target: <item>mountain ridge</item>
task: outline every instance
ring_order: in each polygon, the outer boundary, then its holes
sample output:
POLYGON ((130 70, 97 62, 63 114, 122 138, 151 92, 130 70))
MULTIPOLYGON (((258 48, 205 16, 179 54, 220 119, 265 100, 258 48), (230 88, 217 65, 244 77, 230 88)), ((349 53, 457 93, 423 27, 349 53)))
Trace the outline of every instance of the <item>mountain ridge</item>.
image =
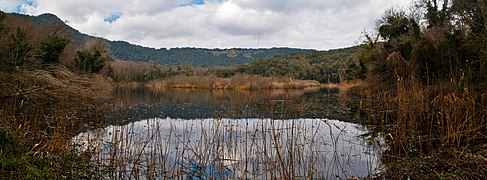
POLYGON ((8 15, 26 18, 40 26, 54 27, 56 31, 69 37, 76 44, 80 46, 89 39, 99 39, 106 41, 111 51, 112 58, 126 61, 145 62, 154 62, 163 65, 173 65, 190 64, 194 66, 206 67, 223 66, 229 66, 248 63, 261 59, 270 58, 279 55, 286 55, 301 52, 312 52, 317 50, 282 47, 264 48, 239 48, 217 49, 187 47, 171 48, 152 48, 134 44, 124 41, 112 41, 101 37, 97 37, 85 34, 73 28, 54 14, 48 13, 42 14, 37 16, 33 16, 13 13, 8 13, 8 15))
POLYGON ((221 49, 217 48, 213 49, 203 48, 186 47, 170 48, 171 49, 163 48, 151 48, 138 45, 134 45, 124 41, 110 41, 109 45, 113 55, 118 58, 124 60, 130 59, 131 61, 142 62, 156 62, 165 65, 179 65, 188 63, 195 66, 207 67, 216 66, 228 66, 249 63, 261 59, 270 58, 279 55, 285 55, 302 52, 314 52, 315 50, 291 48, 280 47, 252 49, 250 48, 239 48, 221 49))

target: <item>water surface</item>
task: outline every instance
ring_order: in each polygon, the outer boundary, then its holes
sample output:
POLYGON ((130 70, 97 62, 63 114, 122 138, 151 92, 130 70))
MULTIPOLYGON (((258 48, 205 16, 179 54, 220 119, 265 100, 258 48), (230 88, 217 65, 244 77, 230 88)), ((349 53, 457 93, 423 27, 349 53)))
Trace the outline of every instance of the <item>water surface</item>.
POLYGON ((264 179, 290 177, 297 179, 344 179, 354 177, 366 177, 380 172, 380 162, 381 138, 364 138, 371 134, 365 127, 351 122, 357 122, 361 119, 349 108, 341 105, 339 96, 336 91, 324 89, 265 91, 223 91, 201 90, 179 90, 171 89, 156 91, 145 89, 118 89, 115 94, 114 104, 117 109, 109 119, 114 124, 104 128, 95 129, 80 134, 74 138, 80 152, 87 151, 94 153, 93 159, 110 167, 114 178, 132 178, 171 179, 175 178, 194 179, 264 179))

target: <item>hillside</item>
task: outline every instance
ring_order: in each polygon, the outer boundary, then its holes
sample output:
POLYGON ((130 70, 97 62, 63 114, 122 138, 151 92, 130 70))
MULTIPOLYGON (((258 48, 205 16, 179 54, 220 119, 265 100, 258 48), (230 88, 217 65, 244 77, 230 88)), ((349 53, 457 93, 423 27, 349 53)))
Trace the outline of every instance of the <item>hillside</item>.
POLYGON ((82 44, 87 40, 91 38, 97 38, 82 33, 68 25, 56 16, 57 15, 46 13, 47 14, 42 14, 38 16, 33 16, 11 13, 6 13, 6 17, 11 19, 7 19, 6 21, 26 21, 37 25, 49 32, 58 34, 69 37, 71 41, 76 44, 82 44))
POLYGON ((192 48, 175 48, 169 49, 163 48, 159 49, 144 47, 121 41, 111 41, 109 44, 113 56, 118 59, 135 61, 140 62, 156 62, 163 65, 180 65, 186 63, 188 63, 194 66, 206 67, 219 66, 229 66, 239 64, 248 63, 259 59, 268 58, 278 55, 285 55, 300 52, 314 52, 310 50, 287 48, 253 49, 243 49, 239 48, 229 49, 214 49, 192 48))
MULTIPOLYGON (((126 61, 147 62, 155 62, 164 65, 173 65, 190 64, 194 66, 206 67, 219 66, 227 66, 252 62, 259 59, 268 58, 278 55, 285 55, 298 52, 311 52, 315 50, 296 49, 292 48, 248 49, 242 49, 238 48, 230 49, 215 49, 193 48, 174 48, 170 49, 162 48, 158 49, 145 47, 128 43, 123 41, 112 41, 107 40, 113 58, 126 61)), ((51 14, 44 14, 37 16, 31 16, 11 13, 7 13, 8 18, 24 21, 30 21, 40 26, 67 37, 75 44, 79 46, 89 39, 99 38, 84 34, 69 26, 55 15, 51 14)))
MULTIPOLYGON (((204 76, 213 75, 220 78, 229 78, 238 74, 257 75, 264 77, 284 77, 293 79, 310 80, 315 80, 324 83, 332 82, 335 83, 350 80, 364 78, 365 68, 359 61, 363 46, 355 46, 347 48, 325 51, 315 51, 294 53, 285 55, 279 55, 267 58, 252 61, 248 63, 239 62, 239 64, 228 66, 223 66, 208 68, 194 67, 193 64, 183 64, 179 66, 167 66, 155 63, 124 61, 115 61, 110 63, 111 77, 118 82, 130 82, 134 81, 143 82, 147 82, 152 80, 169 78, 180 75, 201 77, 204 76)), ((236 53, 250 52, 250 50, 215 50, 204 52, 186 49, 178 49, 184 53, 193 53, 197 54, 212 53, 218 57, 229 56, 241 56, 236 53)), ((219 60, 215 58, 212 62, 219 60)), ((275 52, 280 49, 274 49, 275 52)))
POLYGON ((348 80, 363 78, 365 72, 359 60, 363 48, 360 45, 351 47, 326 51, 319 51, 300 53, 293 53, 293 54, 277 56, 270 58, 254 61, 250 63, 238 66, 236 71, 243 73, 256 74, 264 76, 287 76, 298 79, 303 79, 316 80, 322 82, 332 82, 336 83, 348 80))

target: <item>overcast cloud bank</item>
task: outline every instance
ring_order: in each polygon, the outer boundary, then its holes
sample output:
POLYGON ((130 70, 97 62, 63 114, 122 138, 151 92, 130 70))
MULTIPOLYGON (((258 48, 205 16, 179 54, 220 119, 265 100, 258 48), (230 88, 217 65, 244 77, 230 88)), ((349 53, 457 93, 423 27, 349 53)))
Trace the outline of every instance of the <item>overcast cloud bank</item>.
POLYGON ((402 0, 81 0, 0 0, 0 10, 35 15, 46 13, 54 13, 71 26, 85 33, 102 37, 112 40, 121 40, 140 45, 159 48, 182 47, 228 48, 239 47, 249 48, 264 47, 288 47, 318 49, 331 49, 356 45, 359 41, 361 34, 365 29, 372 30, 376 21, 386 9, 393 7, 405 7, 412 1, 402 0))

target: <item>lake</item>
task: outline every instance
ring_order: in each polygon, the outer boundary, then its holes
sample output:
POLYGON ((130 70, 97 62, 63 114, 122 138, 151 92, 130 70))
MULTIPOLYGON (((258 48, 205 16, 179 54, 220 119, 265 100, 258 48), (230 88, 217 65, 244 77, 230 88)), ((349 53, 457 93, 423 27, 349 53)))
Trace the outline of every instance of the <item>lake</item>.
POLYGON ((360 124, 360 115, 352 109, 342 105, 338 91, 329 89, 236 91, 224 90, 192 89, 168 89, 158 90, 121 88, 114 92, 113 111, 107 119, 110 125, 84 132, 73 138, 79 152, 93 154, 93 160, 108 166, 112 178, 123 179, 141 178, 146 179, 320 179, 344 179, 356 177, 369 177, 379 173, 381 168, 380 155, 384 142, 383 138, 360 124))

